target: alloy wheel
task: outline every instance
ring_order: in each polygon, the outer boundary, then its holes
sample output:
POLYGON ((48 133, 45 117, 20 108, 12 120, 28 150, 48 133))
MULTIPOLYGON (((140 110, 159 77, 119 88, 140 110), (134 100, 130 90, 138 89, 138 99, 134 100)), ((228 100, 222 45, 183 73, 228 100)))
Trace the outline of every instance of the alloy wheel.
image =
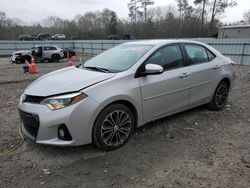
POLYGON ((120 110, 116 110, 116 111, 111 112, 104 120, 102 124, 101 131, 101 135, 103 142, 109 146, 117 146, 122 144, 129 136, 131 129, 131 123, 132 125, 131 117, 124 111, 120 110))
POLYGON ((215 103, 218 108, 220 108, 224 107, 227 101, 228 96, 229 92, 229 89, 227 85, 225 84, 221 84, 223 85, 220 85, 216 92, 215 99, 215 103))

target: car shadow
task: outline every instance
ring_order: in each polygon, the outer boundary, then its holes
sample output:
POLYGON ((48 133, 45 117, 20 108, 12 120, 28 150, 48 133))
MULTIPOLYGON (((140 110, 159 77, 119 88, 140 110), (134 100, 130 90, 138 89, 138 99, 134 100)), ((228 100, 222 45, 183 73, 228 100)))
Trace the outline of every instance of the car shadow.
MULTIPOLYGON (((132 136, 131 137, 132 142, 136 142, 139 138, 148 135, 146 134, 151 134, 153 131, 156 135, 159 134, 165 134, 169 136, 169 138, 174 139, 175 135, 173 135, 169 129, 169 125, 179 123, 176 121, 180 121, 183 119, 188 119, 192 116, 196 114, 199 114, 203 112, 209 112, 209 111, 205 106, 201 106, 186 111, 162 118, 148 123, 138 128, 136 128, 132 136)), ((25 150, 29 152, 35 152, 35 153, 44 155, 48 157, 62 156, 77 155, 83 155, 84 159, 89 157, 102 155, 106 153, 102 151, 93 145, 91 144, 80 146, 70 146, 62 147, 45 145, 37 144, 29 140, 26 140, 25 145, 25 150)), ((188 126, 185 128, 187 128, 191 125, 185 124, 182 126, 188 126)), ((115 150, 118 151, 120 150, 115 150)))

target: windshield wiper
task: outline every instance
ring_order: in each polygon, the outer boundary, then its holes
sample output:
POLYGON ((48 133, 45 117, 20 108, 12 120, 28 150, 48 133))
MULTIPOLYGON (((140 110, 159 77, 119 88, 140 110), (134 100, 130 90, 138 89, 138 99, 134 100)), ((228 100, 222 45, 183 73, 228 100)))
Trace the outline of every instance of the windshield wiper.
POLYGON ((110 70, 103 68, 99 67, 85 66, 82 68, 94 70, 102 72, 110 72, 110 70))

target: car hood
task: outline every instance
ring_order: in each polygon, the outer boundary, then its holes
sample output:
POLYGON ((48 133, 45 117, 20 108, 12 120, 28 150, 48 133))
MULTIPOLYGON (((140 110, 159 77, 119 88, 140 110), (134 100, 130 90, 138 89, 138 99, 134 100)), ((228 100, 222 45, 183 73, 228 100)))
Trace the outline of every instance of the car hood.
POLYGON ((87 87, 91 86, 95 84, 111 78, 117 74, 115 73, 107 73, 99 72, 77 68, 72 66, 67 68, 61 69, 57 71, 52 72, 43 76, 36 80, 26 88, 24 93, 28 95, 39 96, 43 96, 43 97, 60 94, 71 92, 78 91, 87 87))
POLYGON ((32 51, 28 50, 19 50, 21 51, 17 51, 12 54, 19 54, 26 53, 30 53, 32 51))

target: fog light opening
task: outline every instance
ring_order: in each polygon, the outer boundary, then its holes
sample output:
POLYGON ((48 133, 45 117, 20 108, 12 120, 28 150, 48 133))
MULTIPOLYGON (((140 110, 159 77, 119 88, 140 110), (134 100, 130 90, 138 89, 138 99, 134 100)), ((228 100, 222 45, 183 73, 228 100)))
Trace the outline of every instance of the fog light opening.
POLYGON ((66 126, 67 125, 60 125, 58 128, 58 138, 62 140, 68 141, 72 140, 72 138, 66 126))

